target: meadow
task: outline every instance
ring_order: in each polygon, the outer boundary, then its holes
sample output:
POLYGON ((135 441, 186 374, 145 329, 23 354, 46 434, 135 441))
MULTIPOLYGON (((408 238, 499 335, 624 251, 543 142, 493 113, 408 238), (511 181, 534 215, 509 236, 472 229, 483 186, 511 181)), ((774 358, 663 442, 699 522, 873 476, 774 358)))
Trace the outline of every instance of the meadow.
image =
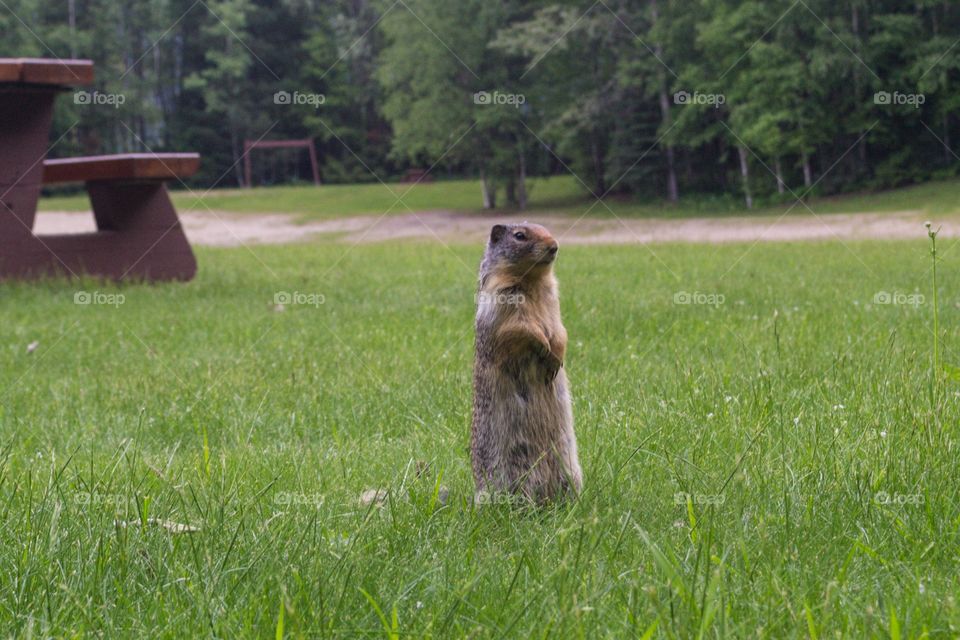
MULTIPOLYGON (((517 214, 530 217, 542 212, 580 216, 587 211, 594 218, 687 218, 691 217, 808 215, 812 209, 816 214, 919 211, 928 217, 960 215, 960 180, 953 179, 927 182, 904 188, 832 197, 806 196, 806 207, 797 203, 797 197, 807 194, 799 187, 781 196, 758 198, 758 207, 746 209, 741 198, 733 193, 720 197, 692 194, 673 204, 658 198, 606 196, 600 204, 574 176, 566 175, 529 179, 529 210, 517 214)), ((205 212, 209 210, 243 213, 278 213, 293 214, 305 221, 335 218, 347 215, 403 215, 415 211, 441 210, 479 213, 481 188, 479 180, 438 180, 424 183, 383 183, 283 186, 260 187, 251 189, 173 189, 173 198, 178 210, 205 212)), ((50 193, 39 202, 41 211, 89 211, 90 205, 85 193, 50 193)), ((513 211, 505 205, 502 187, 497 198, 501 211, 513 211)))
POLYGON ((713 637, 953 637, 960 633, 957 444, 960 349, 960 255, 945 240, 938 265, 937 334, 929 241, 920 227, 913 241, 701 246, 565 247, 558 262, 564 319, 571 337, 567 360, 586 487, 580 499, 536 510, 504 505, 473 506, 468 451, 475 273, 482 248, 417 242, 356 246, 324 242, 288 246, 198 250, 200 273, 192 284, 117 286, 79 280, 0 285, 0 510, 0 625, 5 635, 183 637, 713 637), (387 488, 383 506, 359 504, 363 489, 387 488))

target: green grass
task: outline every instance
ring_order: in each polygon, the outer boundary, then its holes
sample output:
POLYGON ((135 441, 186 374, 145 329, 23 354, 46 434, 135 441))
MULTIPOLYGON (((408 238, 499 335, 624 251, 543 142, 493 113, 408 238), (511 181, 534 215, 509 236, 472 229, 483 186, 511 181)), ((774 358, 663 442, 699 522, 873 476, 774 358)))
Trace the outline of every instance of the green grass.
MULTIPOLYGON (((244 213, 281 213, 294 214, 304 219, 325 219, 351 215, 397 215, 430 210, 476 212, 480 210, 480 182, 475 180, 441 181, 426 184, 378 183, 347 185, 263 187, 249 190, 233 189, 216 189, 209 192, 175 190, 173 198, 178 209, 204 212, 208 209, 244 213)), ((678 204, 644 198, 623 198, 608 196, 602 204, 596 202, 572 175, 530 179, 529 215, 550 212, 581 217, 587 210, 592 217, 650 218, 655 217, 673 218, 739 215, 777 216, 788 210, 795 215, 810 215, 809 210, 790 196, 783 203, 746 210, 736 193, 720 198, 686 197, 678 204)), ((816 214, 875 212, 919 211, 922 218, 960 214, 960 179, 927 183, 902 189, 872 193, 810 199, 808 205, 816 214)), ((41 200, 40 209, 48 211, 85 211, 90 209, 86 195, 75 195, 46 197, 41 200)))
MULTIPOLYGON (((243 213, 292 213, 311 219, 333 218, 348 215, 372 214, 379 215, 388 212, 395 215, 407 214, 412 211, 440 210, 471 211, 481 208, 481 190, 479 181, 453 180, 419 184, 391 183, 386 185, 379 183, 344 185, 263 187, 248 190, 238 189, 217 189, 205 194, 203 190, 188 192, 175 189, 173 198, 178 209, 229 211, 243 213)), ((566 203, 582 201, 583 196, 573 178, 531 179, 531 195, 537 202, 549 204, 557 202, 566 203)), ((41 210, 80 211, 89 210, 89 202, 84 194, 69 196, 44 198, 41 202, 41 210)))
MULTIPOLYGON (((491 637, 637 637, 652 628, 652 637, 889 637, 894 618, 904 637, 954 637, 960 632, 957 456, 960 386, 949 381, 936 411, 930 405, 931 322, 930 261, 925 237, 913 242, 698 246, 564 248, 558 265, 585 490, 579 501, 534 511, 468 506, 472 485, 468 459, 473 299, 479 248, 400 243, 353 248, 334 243, 199 251, 200 276, 190 284, 115 287, 80 281, 1 285, 0 340, 0 625, 5 634, 30 636, 273 637, 280 618, 287 637, 393 637, 491 637), (271 309, 276 292, 323 295, 280 313, 271 309), (120 305, 75 305, 76 291, 123 295, 120 305), (199 533, 178 535, 136 522, 157 518, 200 527, 199 533), (925 295, 915 306, 873 304, 878 292, 925 295), (384 508, 358 506, 362 489, 390 488, 384 508), (713 306, 674 303, 681 292, 715 296, 713 306), (431 500, 440 483, 451 489, 447 507, 431 500), (414 478, 418 460, 431 464, 424 478, 414 478)), ((959 254, 945 241, 939 270, 944 362, 960 365, 959 254)))

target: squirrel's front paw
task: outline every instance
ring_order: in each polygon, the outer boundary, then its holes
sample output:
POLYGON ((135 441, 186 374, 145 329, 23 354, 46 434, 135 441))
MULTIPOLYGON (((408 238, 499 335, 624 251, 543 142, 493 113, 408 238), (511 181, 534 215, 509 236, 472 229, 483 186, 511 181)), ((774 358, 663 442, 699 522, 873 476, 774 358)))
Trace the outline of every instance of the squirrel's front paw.
POLYGON ((543 358, 544 382, 548 384, 552 383, 555 379, 564 363, 551 352, 550 352, 543 358))

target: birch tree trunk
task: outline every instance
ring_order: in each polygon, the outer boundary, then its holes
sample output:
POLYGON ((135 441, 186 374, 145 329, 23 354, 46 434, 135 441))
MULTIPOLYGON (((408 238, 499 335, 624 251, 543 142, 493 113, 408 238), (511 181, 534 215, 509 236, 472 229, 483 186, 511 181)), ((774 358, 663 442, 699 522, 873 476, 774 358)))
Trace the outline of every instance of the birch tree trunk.
MULTIPOLYGON (((672 144, 668 143, 665 146, 665 155, 667 163, 667 183, 668 201, 677 202, 679 198, 674 149, 672 144)), ((664 131, 668 130, 671 124, 670 103, 666 75, 662 68, 659 73, 660 77, 659 88, 659 99, 661 114, 661 126, 664 131)), ((658 9, 657 0, 651 0, 652 25, 656 25, 658 18, 658 9)), ((658 58, 662 58, 663 52, 659 42, 655 42, 653 46, 658 58)))
POLYGON ((747 209, 752 209, 753 203, 749 181, 749 170, 747 150, 744 146, 741 145, 736 148, 738 148, 738 152, 740 164, 740 170, 743 183, 744 196, 747 209))
POLYGON ((525 210, 527 206, 526 174, 526 162, 524 150, 521 147, 519 154, 518 178, 517 189, 518 205, 521 210, 525 210))
POLYGON ((492 184, 488 178, 485 169, 481 167, 480 171, 481 185, 482 189, 483 207, 485 209, 492 209, 496 207, 495 196, 495 190, 492 184))

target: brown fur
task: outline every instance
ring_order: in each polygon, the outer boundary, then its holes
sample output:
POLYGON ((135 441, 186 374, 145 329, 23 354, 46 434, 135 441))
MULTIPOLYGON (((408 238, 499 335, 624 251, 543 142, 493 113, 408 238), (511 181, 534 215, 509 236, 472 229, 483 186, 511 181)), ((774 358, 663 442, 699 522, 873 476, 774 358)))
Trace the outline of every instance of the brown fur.
POLYGON ((476 322, 476 354, 474 374, 474 401, 471 437, 471 457, 478 498, 507 491, 540 502, 581 490, 582 476, 578 460, 568 382, 563 366, 568 336, 561 321, 557 283, 552 267, 558 244, 544 226, 525 224, 494 226, 481 267, 476 322))

